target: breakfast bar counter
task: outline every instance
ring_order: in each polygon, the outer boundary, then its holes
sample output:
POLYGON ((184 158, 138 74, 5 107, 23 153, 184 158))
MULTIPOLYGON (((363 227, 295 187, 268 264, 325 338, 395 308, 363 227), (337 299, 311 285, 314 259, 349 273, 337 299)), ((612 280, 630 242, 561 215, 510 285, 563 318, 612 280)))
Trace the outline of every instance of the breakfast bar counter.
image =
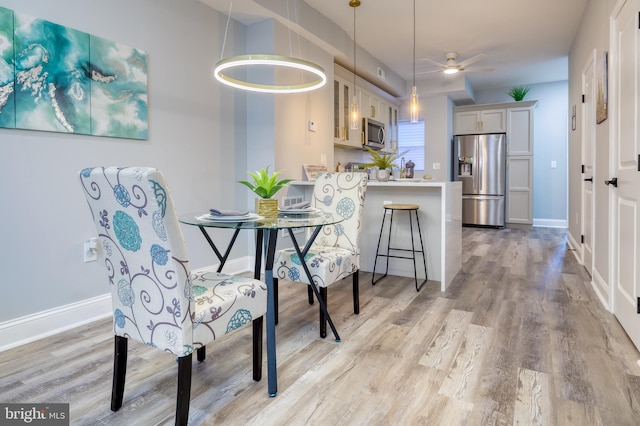
MULTIPOLYGON (((364 216, 360 244, 361 253, 360 262, 361 271, 372 272, 384 211, 383 204, 415 204, 419 206, 418 212, 423 240, 425 245, 429 281, 440 281, 440 291, 444 291, 461 268, 462 224, 462 191, 461 182, 439 182, 416 180, 381 182, 369 180, 367 187, 364 216)), ((394 218, 394 228, 392 234, 392 247, 411 247, 408 216, 396 214, 394 218)), ((389 259, 389 274, 410 277, 414 276, 413 264, 411 260, 389 259)), ((306 200, 311 199, 314 182, 308 181, 297 181, 290 183, 288 196, 303 194, 306 200)), ((376 272, 384 272, 384 265, 379 262, 376 272)), ((422 269, 418 267, 418 278, 424 278, 422 269)), ((416 254, 416 263, 421 262, 420 254, 416 254)), ((387 247, 384 238, 381 247, 387 247)))

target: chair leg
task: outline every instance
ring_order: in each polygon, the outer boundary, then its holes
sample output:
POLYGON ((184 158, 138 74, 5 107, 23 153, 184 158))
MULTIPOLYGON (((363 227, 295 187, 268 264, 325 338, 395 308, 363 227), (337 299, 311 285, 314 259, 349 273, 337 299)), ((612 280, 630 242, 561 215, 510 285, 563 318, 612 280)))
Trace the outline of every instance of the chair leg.
POLYGON ((278 323, 279 317, 278 312, 279 308, 278 299, 278 280, 277 278, 273 278, 274 303, 274 321, 276 326, 278 323))
POLYGON ((206 346, 203 346, 197 349, 197 359, 199 362, 203 362, 205 360, 206 356, 206 346))
MULTIPOLYGON (((325 315, 320 305, 319 310, 319 319, 320 337, 325 339, 327 332, 326 330, 327 326, 327 321, 325 315)), ((327 301, 327 287, 319 287, 320 295, 324 302, 325 306, 328 306, 327 301)))
POLYGON ((186 426, 188 422, 190 399, 192 368, 192 353, 186 356, 178 358, 178 382, 177 397, 175 422, 176 426, 186 426))
POLYGON ((354 313, 358 315, 360 310, 359 305, 359 270, 357 270, 352 274, 353 286, 353 299, 354 313))
POLYGON ((114 343, 114 363, 112 389, 111 410, 116 412, 122 405, 125 382, 127 357, 128 339, 121 336, 115 336, 114 343))
POLYGON ((314 295, 313 291, 310 286, 307 287, 308 293, 308 300, 310 305, 313 305, 314 303, 314 295))
POLYGON ((262 376, 262 365, 263 343, 263 322, 264 316, 261 316, 253 321, 253 377, 254 381, 260 381, 262 376))

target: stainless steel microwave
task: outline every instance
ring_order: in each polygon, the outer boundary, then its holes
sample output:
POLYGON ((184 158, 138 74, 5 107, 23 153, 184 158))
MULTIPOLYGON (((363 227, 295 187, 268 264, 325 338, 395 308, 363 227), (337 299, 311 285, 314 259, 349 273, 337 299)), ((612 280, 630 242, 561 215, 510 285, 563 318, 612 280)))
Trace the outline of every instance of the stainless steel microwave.
POLYGON ((367 118, 363 118, 363 145, 371 149, 377 150, 381 149, 385 147, 385 127, 384 123, 373 120, 367 118))

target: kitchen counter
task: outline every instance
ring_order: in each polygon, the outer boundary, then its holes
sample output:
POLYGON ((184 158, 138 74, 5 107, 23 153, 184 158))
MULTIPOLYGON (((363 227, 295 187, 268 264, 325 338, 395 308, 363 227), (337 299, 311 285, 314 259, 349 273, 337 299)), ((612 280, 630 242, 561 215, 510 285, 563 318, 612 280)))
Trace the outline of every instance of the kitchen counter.
MULTIPOLYGON (((384 212, 383 205, 389 203, 417 204, 422 234, 425 247, 429 281, 440 281, 440 288, 443 292, 461 268, 462 224, 462 192, 461 182, 428 181, 420 180, 401 180, 384 182, 368 181, 365 202, 365 208, 360 246, 361 250, 361 271, 372 271, 384 212)), ((410 247, 409 223, 406 215, 395 213, 392 245, 396 247, 410 247)), ((391 258, 389 264, 389 274, 402 276, 413 277, 413 261, 391 258)), ((289 195, 297 195, 302 192, 307 200, 311 199, 314 182, 306 181, 290 182, 289 195)), ((383 272, 384 258, 380 258, 383 262, 378 262, 377 271, 383 272)), ((424 273, 418 267, 418 278, 424 273)), ((421 261, 420 254, 416 254, 417 262, 421 261)), ((384 285, 383 279, 378 285, 384 285)), ((386 250, 386 244, 382 245, 386 250)))

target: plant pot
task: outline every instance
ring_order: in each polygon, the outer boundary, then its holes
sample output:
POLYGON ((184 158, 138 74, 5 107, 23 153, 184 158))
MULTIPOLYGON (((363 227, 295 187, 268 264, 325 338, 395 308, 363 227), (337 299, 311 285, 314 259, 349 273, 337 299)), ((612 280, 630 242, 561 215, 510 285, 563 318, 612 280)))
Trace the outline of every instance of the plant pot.
POLYGON ((388 169, 378 169, 376 173, 376 180, 384 182, 389 181, 390 177, 390 173, 388 169))
POLYGON ((277 218, 278 214, 278 199, 269 199, 257 198, 255 202, 255 210, 257 214, 266 218, 277 218))

